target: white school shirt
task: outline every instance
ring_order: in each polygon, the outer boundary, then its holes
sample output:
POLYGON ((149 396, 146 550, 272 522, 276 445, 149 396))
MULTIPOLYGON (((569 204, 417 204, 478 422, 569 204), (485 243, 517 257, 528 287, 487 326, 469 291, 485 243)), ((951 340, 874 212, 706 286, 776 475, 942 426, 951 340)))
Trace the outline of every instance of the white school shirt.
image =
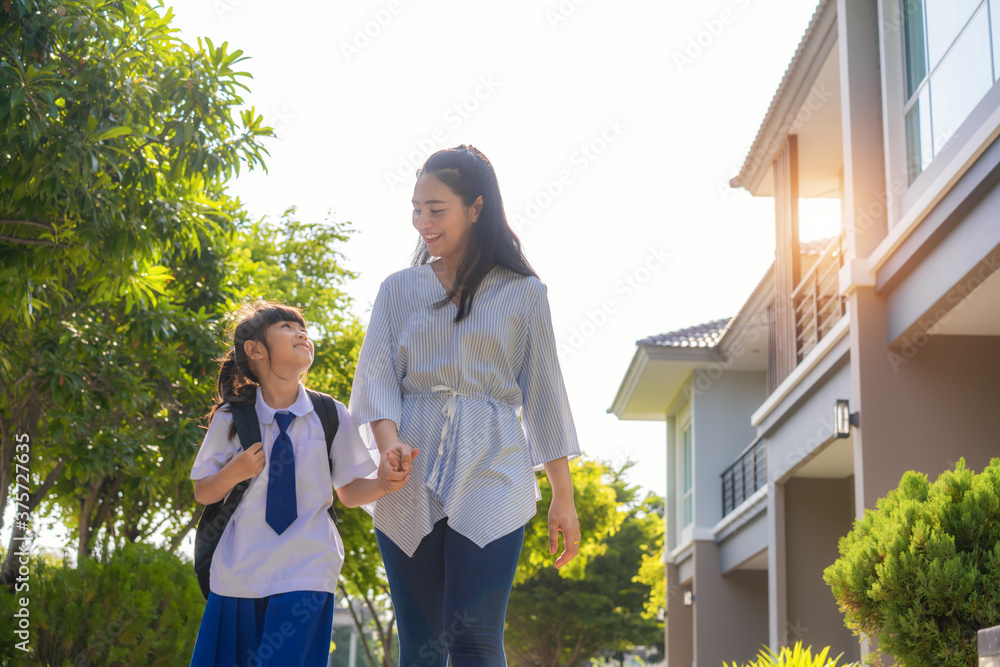
POLYGON ((452 323, 458 307, 452 302, 437 310, 430 306, 447 295, 429 263, 395 271, 381 283, 356 368, 349 406, 375 461, 379 455, 369 422, 385 418, 395 421, 401 441, 420 449, 406 487, 365 507, 373 516, 373 524, 410 556, 437 520, 448 516, 448 525, 481 547, 525 524, 535 513, 540 494, 535 474, 546 462, 562 457, 575 458, 581 453, 556 350, 546 285, 534 276, 523 276, 497 265, 484 278, 473 299, 471 312, 458 324, 452 323))
MULTIPOLYGON (((345 553, 342 541, 328 510, 333 501, 333 490, 378 470, 345 404, 335 400, 339 418, 339 427, 331 447, 332 475, 326 453, 327 447, 322 424, 304 387, 300 382, 298 399, 286 410, 276 410, 267 405, 258 389, 256 403, 266 464, 262 472, 253 477, 230 521, 225 528, 213 557, 210 570, 210 589, 219 596, 259 598, 278 593, 299 590, 335 592, 345 553), (267 487, 272 447, 280 430, 273 416, 278 411, 296 414, 287 431, 292 442, 295 460, 297 517, 280 536, 265 521, 267 487)), ((217 472, 242 449, 238 435, 228 438, 232 412, 220 409, 214 414, 192 469, 190 479, 199 480, 217 472)))

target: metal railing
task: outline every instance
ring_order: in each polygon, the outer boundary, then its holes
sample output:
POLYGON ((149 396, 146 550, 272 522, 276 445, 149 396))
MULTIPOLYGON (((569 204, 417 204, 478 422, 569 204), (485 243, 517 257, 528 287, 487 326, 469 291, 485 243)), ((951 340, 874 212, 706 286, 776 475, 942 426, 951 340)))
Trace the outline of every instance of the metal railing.
POLYGON ((721 474, 722 482, 723 517, 725 517, 755 492, 766 484, 767 479, 765 442, 762 438, 758 438, 746 448, 736 460, 721 474))
POLYGON ((799 364, 803 359, 845 313, 846 300, 839 292, 839 271, 843 263, 846 236, 843 230, 822 252, 816 262, 803 277, 792 293, 795 317, 796 349, 797 360, 799 364))

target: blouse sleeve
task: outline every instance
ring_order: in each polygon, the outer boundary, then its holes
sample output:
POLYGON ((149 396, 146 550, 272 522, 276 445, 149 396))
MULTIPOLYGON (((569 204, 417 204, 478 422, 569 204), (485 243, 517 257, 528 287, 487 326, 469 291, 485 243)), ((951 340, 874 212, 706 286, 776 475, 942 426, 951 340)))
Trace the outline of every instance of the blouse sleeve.
POLYGON ((557 355, 546 284, 541 283, 541 290, 529 320, 524 361, 517 380, 522 393, 522 425, 529 447, 534 472, 542 470, 544 463, 565 456, 571 459, 581 455, 575 427, 557 355))
POLYGON ((377 472, 377 467, 372 459, 368 450, 359 433, 359 429, 347 409, 340 401, 336 401, 339 418, 339 426, 331 447, 332 475, 332 483, 336 490, 357 479, 367 477, 373 473, 377 472))
POLYGON ((382 419, 390 419, 395 422, 398 432, 402 408, 402 395, 400 382, 396 370, 395 358, 396 342, 390 319, 390 292, 386 281, 382 281, 373 306, 370 321, 360 350, 349 401, 349 413, 358 427, 363 440, 374 457, 378 461, 378 451, 369 422, 382 419))
POLYGON ((206 433, 193 465, 189 479, 197 480, 207 477, 221 470, 241 449, 238 439, 230 440, 228 434, 232 416, 228 410, 217 410, 213 415, 206 433))

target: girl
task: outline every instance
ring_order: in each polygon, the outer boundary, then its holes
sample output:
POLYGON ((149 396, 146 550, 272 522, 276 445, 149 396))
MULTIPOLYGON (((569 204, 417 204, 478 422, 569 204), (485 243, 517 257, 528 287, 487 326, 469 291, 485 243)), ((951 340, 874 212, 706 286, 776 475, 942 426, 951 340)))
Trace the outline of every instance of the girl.
POLYGON ((331 448, 332 476, 322 424, 300 378, 313 363, 314 347, 298 309, 262 301, 242 308, 233 335, 233 346, 222 360, 215 404, 209 413, 209 427, 192 468, 196 501, 207 505, 222 500, 239 481, 252 479, 223 534, 211 562, 209 595, 190 664, 199 666, 326 665, 328 660, 335 589, 345 554, 341 538, 327 510, 333 503, 332 487, 345 506, 356 507, 404 487, 409 476, 383 457, 375 480, 366 478, 377 469, 352 417, 341 401, 335 401, 340 423, 331 448), (243 451, 229 406, 237 402, 254 402, 263 440, 243 451))
POLYGON ((389 275, 380 286, 359 358, 349 408, 374 454, 398 453, 401 472, 412 472, 415 479, 403 489, 374 503, 373 520, 389 583, 400 643, 400 665, 445 665, 449 655, 455 667, 504 666, 503 631, 506 607, 521 549, 525 523, 533 517, 540 494, 534 472, 544 469, 554 490, 548 516, 550 551, 555 555, 561 531, 565 547, 554 563, 559 568, 577 555, 580 535, 568 460, 581 454, 556 351, 546 287, 528 264, 505 217, 496 175, 487 157, 473 147, 464 145, 434 153, 419 171, 413 195, 413 227, 420 235, 412 266, 389 275), (415 460, 415 445, 426 443, 428 453, 415 460))

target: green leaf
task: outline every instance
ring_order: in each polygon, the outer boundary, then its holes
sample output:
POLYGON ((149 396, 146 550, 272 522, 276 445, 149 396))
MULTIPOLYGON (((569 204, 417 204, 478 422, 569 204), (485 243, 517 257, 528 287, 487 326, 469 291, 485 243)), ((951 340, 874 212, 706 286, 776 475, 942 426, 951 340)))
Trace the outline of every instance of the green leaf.
POLYGON ((97 137, 99 141, 101 141, 114 138, 120 136, 131 134, 133 128, 126 126, 119 126, 107 130, 97 137))

